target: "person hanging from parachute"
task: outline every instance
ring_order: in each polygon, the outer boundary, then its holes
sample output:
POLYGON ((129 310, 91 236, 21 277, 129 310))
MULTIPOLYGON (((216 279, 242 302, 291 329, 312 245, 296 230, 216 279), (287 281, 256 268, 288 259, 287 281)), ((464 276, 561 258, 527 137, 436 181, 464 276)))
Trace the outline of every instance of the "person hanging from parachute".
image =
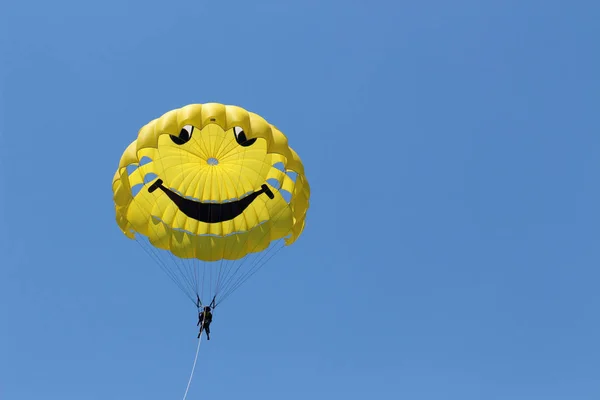
POLYGON ((204 329, 206 332, 207 340, 210 340, 210 325, 212 321, 212 310, 216 307, 215 303, 216 295, 213 299, 210 305, 202 307, 202 304, 199 295, 197 295, 198 320, 197 324, 200 328, 198 335, 199 339, 204 329))
POLYGON ((211 307, 205 305, 203 311, 199 312, 197 325, 200 326, 200 330, 198 334, 199 339, 204 329, 206 332, 207 340, 210 340, 210 325, 212 321, 212 316, 211 307))

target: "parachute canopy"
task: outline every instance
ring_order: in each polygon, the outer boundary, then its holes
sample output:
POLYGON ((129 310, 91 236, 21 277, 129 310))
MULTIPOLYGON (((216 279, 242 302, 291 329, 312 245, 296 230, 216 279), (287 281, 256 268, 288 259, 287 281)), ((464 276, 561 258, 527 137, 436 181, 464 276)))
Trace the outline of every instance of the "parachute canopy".
POLYGON ((284 134, 261 117, 236 106, 210 103, 190 105, 170 111, 141 128, 136 139, 125 149, 112 183, 117 225, 128 238, 146 241, 149 254, 155 256, 167 274, 193 299, 206 289, 213 295, 233 290, 263 264, 259 261, 241 268, 251 253, 264 263, 266 254, 275 242, 282 241, 287 245, 293 244, 302 233, 309 204, 310 190, 300 158, 289 146, 284 134), (161 260, 159 255, 166 251, 172 261, 161 260), (229 263, 237 263, 236 269, 229 263))

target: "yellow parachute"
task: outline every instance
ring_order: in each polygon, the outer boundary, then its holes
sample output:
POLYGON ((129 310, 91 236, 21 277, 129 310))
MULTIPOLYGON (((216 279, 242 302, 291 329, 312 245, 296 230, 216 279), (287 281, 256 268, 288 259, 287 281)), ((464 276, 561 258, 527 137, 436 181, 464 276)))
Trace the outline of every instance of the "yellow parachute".
POLYGON ((309 204, 310 190, 300 158, 289 146, 285 135, 261 117, 236 106, 208 103, 190 105, 170 111, 141 128, 136 139, 127 148, 122 156, 112 184, 117 224, 126 236, 137 240, 158 263, 172 280, 196 303, 206 294, 214 300, 221 301, 247 279, 282 247, 293 243, 302 233, 309 204))

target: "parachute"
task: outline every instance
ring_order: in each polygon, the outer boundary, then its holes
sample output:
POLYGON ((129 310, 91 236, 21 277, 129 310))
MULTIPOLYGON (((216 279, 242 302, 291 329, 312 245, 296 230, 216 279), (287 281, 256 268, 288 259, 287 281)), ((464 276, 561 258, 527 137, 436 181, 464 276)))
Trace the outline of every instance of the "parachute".
POLYGON ((190 300, 197 305, 210 303, 215 306, 227 298, 281 249, 294 243, 303 231, 309 206, 310 188, 304 172, 304 167, 297 153, 290 147, 284 134, 260 116, 237 106, 208 103, 188 105, 168 112, 142 127, 136 138, 124 151, 112 183, 116 222, 126 236, 137 241, 190 300))

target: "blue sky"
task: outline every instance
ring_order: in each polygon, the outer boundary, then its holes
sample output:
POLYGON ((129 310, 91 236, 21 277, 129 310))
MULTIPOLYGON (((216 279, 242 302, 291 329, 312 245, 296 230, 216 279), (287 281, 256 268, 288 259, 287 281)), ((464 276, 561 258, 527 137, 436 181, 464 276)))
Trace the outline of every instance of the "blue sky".
POLYGON ((306 231, 297 243, 281 252, 216 311, 211 342, 203 342, 189 399, 332 399, 583 400, 600 398, 599 243, 600 97, 599 4, 591 1, 415 2, 372 1, 122 2, 14 2, 2 5, 0 84, 0 398, 10 400, 182 399, 196 346, 195 309, 136 243, 124 238, 114 222, 111 180, 122 152, 143 124, 171 109, 191 103, 222 102, 257 112, 282 129, 304 162, 312 193, 306 231))

